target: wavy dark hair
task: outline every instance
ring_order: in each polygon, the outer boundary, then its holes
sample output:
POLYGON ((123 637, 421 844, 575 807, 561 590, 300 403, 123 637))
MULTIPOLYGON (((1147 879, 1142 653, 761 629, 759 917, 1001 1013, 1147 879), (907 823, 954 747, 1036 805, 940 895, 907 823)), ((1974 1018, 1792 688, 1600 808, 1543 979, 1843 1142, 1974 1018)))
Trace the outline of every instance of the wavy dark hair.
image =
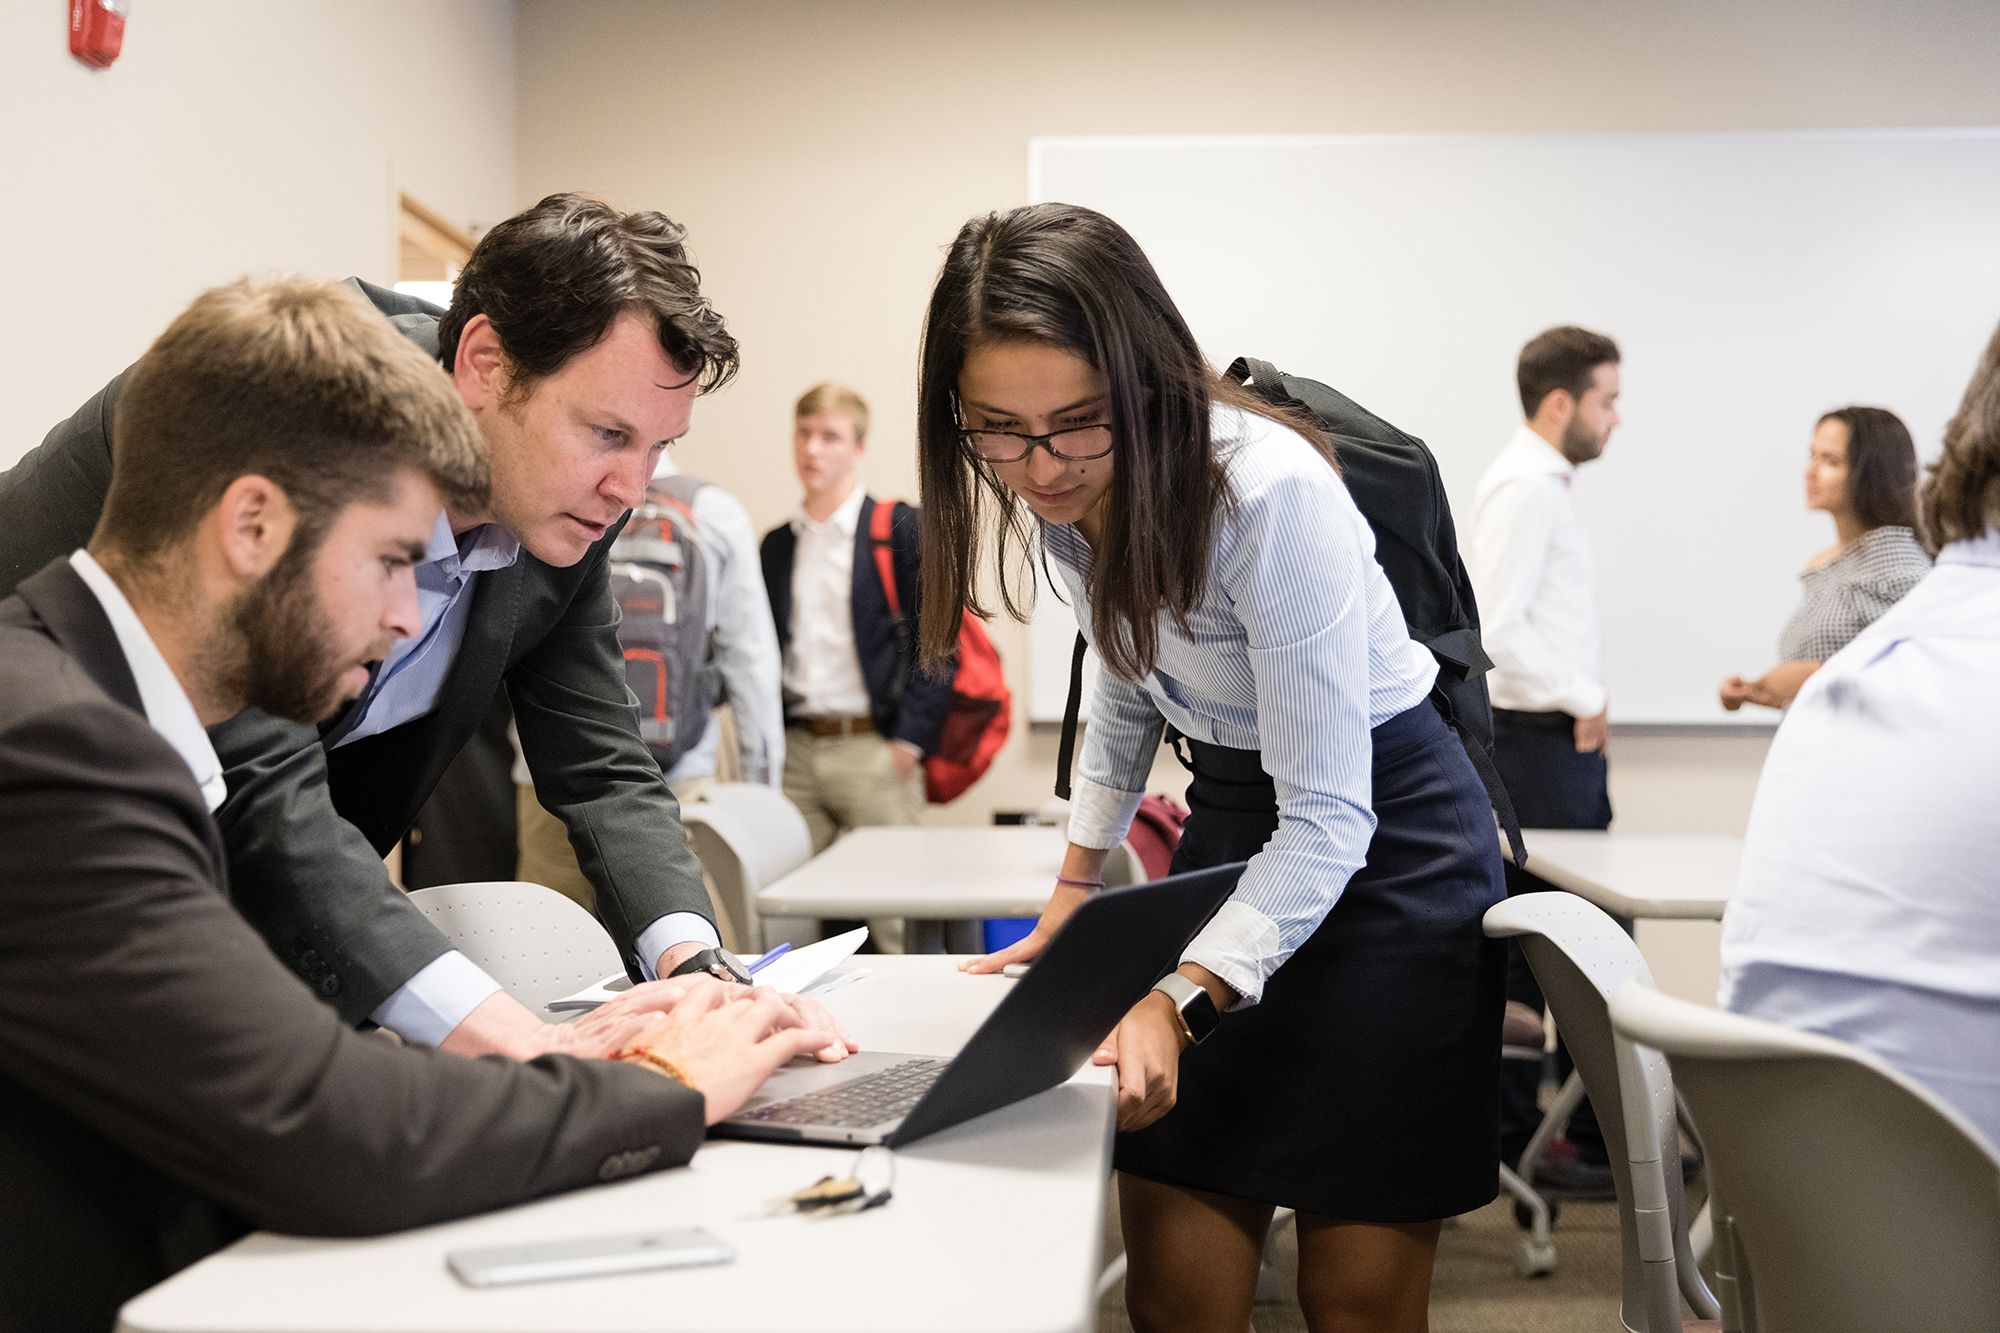
POLYGON ((1915 445, 1906 425, 1894 413, 1880 407, 1850 406, 1827 412, 1816 422, 1840 421, 1848 429, 1846 503, 1865 529, 1886 526, 1916 526, 1918 468, 1915 445))
POLYGON ((1922 487, 1922 529, 1924 541, 1933 554, 1950 543, 1975 539, 2000 526, 2000 332, 1998 328, 1985 350, 1959 408, 1946 427, 1942 455, 1931 466, 1922 487))
POLYGON ((494 226, 480 239, 455 284, 451 304, 439 326, 441 361, 449 371, 466 324, 477 314, 487 315, 511 364, 510 397, 524 397, 536 383, 600 341, 618 315, 631 310, 654 322, 661 349, 707 393, 731 379, 740 364, 737 343, 700 289, 700 274, 686 252, 686 229, 657 211, 621 213, 604 202, 579 193, 551 194, 532 207, 494 226))
POLYGON ((1332 463, 1332 443, 1310 423, 1277 412, 1209 368, 1189 328, 1135 239, 1110 218, 1080 206, 1049 202, 976 217, 963 226, 949 249, 930 301, 924 327, 919 378, 918 455, 922 509, 922 657, 927 668, 942 664, 955 649, 963 610, 986 616, 974 583, 989 531, 996 542, 1000 603, 1016 620, 1026 620, 1028 561, 1043 551, 1029 511, 962 442, 958 381, 968 351, 981 344, 1025 341, 1056 347, 1085 359, 1107 380, 1115 459, 1100 550, 1094 552, 1089 590, 1094 644, 1108 670, 1135 682, 1154 668, 1162 613, 1184 629, 1204 594, 1215 527, 1233 502, 1224 465, 1211 441, 1211 405, 1217 399, 1281 421, 1308 437, 1332 463))

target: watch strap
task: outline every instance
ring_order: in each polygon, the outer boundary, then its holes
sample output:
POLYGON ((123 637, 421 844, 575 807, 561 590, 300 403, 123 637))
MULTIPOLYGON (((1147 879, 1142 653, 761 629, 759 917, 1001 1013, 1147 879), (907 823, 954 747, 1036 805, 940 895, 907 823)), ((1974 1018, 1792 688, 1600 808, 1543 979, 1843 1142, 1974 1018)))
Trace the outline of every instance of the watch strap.
POLYGON ((1176 972, 1170 972, 1151 988, 1164 995, 1172 1002, 1183 1033, 1190 1045, 1198 1044, 1211 1033, 1220 1018, 1213 1001, 1204 988, 1176 972))

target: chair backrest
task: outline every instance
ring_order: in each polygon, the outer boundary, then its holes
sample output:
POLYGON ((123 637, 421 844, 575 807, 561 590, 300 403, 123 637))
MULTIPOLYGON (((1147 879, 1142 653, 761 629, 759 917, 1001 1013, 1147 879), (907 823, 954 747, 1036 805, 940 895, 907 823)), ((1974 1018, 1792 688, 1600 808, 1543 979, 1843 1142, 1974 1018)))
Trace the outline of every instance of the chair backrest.
POLYGON ((625 970, 617 945, 591 913, 555 890, 528 882, 501 881, 451 884, 412 891, 408 896, 457 949, 492 976, 509 995, 534 1009, 625 970))
POLYGON ((702 799, 682 806, 682 818, 695 854, 712 880, 745 950, 762 951, 764 934, 755 899, 759 891, 812 856, 811 836, 802 814, 780 791, 758 783, 712 783, 706 788, 702 799))
POLYGON ((1688 1219, 1681 1173, 1673 1084, 1665 1058, 1617 1039, 1609 1017, 1609 997, 1628 979, 1651 983, 1650 971, 1633 941, 1612 917, 1582 898, 1564 891, 1512 896, 1487 911, 1483 926, 1488 937, 1517 939, 1541 989, 1603 1130, 1618 1199, 1622 1250, 1622 1317, 1633 1333, 1664 1333, 1681 1328, 1681 1294, 1686 1291, 1698 1316, 1714 1318, 1717 1306, 1700 1280, 1688 1241, 1688 1219))
POLYGON ((1882 1330, 2000 1330, 2000 1152, 1951 1106, 1876 1057, 1848 1044, 1663 996, 1645 985, 1626 985, 1612 997, 1612 1020, 1623 1037, 1665 1052, 1699 1124, 1716 1192, 1725 1200, 1748 1271, 1747 1289, 1760 1333, 1878 1333, 1882 1330))

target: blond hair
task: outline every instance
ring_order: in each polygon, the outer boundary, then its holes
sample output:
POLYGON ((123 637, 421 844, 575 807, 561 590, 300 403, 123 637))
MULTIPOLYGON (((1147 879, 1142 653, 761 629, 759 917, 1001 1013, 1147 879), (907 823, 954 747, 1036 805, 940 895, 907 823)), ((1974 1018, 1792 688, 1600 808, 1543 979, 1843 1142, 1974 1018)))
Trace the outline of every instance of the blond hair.
POLYGON ((852 388, 833 382, 822 382, 809 389, 797 402, 794 415, 796 419, 817 415, 836 414, 846 415, 854 423, 856 439, 865 442, 869 425, 869 409, 864 399, 852 388))
POLYGON ((396 471, 411 468, 433 480, 453 508, 478 513, 489 501, 489 473, 478 426, 437 364, 401 335, 351 287, 292 277, 266 281, 241 280, 203 293, 159 337, 127 375, 116 408, 112 437, 113 476, 93 542, 141 563, 183 541, 235 479, 255 473, 283 488, 297 515, 299 540, 310 547, 345 506, 359 499, 387 500, 396 471))

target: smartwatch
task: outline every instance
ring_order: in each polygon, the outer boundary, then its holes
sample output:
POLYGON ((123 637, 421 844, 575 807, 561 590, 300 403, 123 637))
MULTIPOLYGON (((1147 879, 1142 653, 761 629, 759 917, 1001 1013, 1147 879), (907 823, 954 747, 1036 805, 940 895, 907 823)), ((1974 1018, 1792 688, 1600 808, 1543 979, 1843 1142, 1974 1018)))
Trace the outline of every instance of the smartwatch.
POLYGON ((1184 1033, 1190 1045, 1198 1045, 1216 1028, 1220 1017, 1212 999, 1204 988, 1176 972, 1170 972, 1151 989, 1168 997, 1173 1003, 1184 1033))
POLYGON ((720 980, 749 985, 753 984, 749 971, 737 956, 720 947, 707 947, 694 954, 673 969, 669 976, 681 976, 705 972, 720 980))

